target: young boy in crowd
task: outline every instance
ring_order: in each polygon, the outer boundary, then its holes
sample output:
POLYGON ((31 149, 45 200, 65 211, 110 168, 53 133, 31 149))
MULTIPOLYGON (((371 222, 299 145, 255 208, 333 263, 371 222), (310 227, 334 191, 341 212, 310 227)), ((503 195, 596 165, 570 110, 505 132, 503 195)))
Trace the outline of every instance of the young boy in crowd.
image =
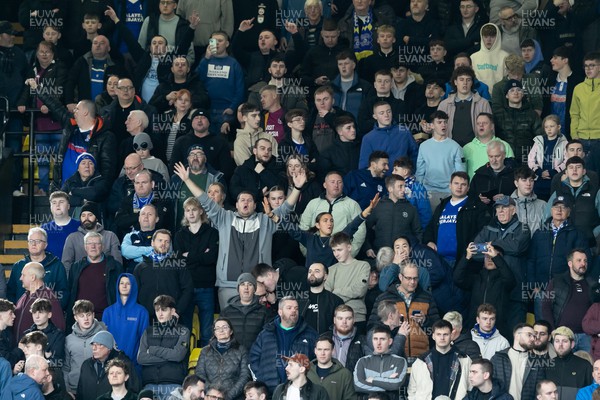
POLYGON ((263 130, 261 126, 261 120, 260 109, 256 106, 250 103, 243 103, 241 109, 242 119, 244 123, 244 128, 237 130, 236 138, 234 142, 234 158, 236 165, 240 165, 253 155, 253 151, 254 145, 258 139, 265 139, 269 140, 272 146, 272 152, 273 156, 278 156, 278 144, 274 137, 263 130))
POLYGON ((80 37, 71 39, 73 42, 73 50, 74 58, 76 59, 90 51, 93 39, 99 35, 99 31, 102 27, 99 16, 95 14, 85 13, 82 23, 82 28, 85 34, 82 33, 80 37))
POLYGON ((50 368, 56 367, 61 368, 64 362, 65 354, 65 335, 63 331, 56 327, 51 320, 52 314, 52 306, 50 300, 43 298, 35 300, 30 309, 34 323, 29 329, 25 331, 25 335, 32 332, 41 332, 45 334, 47 338, 47 344, 43 356, 48 359, 50 368))

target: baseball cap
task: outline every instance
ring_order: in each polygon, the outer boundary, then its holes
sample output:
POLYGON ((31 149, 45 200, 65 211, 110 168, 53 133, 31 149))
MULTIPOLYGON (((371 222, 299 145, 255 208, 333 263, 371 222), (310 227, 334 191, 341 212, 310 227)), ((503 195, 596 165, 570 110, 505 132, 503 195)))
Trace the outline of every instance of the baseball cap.
POLYGON ((511 205, 516 206, 516 203, 513 198, 510 197, 505 195, 497 199, 494 204, 494 207, 499 206, 507 206, 511 205))

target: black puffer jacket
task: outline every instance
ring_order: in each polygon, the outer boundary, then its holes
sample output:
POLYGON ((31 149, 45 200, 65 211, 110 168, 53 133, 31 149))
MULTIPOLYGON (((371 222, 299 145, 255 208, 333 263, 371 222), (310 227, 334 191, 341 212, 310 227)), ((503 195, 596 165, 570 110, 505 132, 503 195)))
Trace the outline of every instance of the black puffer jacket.
POLYGON ((238 342, 248 350, 252 345, 263 328, 269 319, 269 313, 266 307, 260 304, 256 296, 250 305, 242 305, 239 296, 235 296, 229 301, 229 305, 221 312, 220 316, 228 319, 232 325, 238 342))
POLYGON ((216 280, 216 264, 219 252, 219 240, 218 231, 207 223, 203 223, 196 233, 191 232, 188 226, 182 227, 175 235, 175 249, 182 254, 188 253, 185 258, 187 262, 187 268, 190 272, 195 288, 213 288, 216 280))
POLYGON ((247 349, 239 344, 234 338, 228 350, 221 354, 217 348, 217 342, 213 338, 208 345, 202 349, 200 357, 195 373, 209 384, 218 384, 227 389, 226 399, 231 400, 237 400, 242 398, 244 393, 243 387, 250 379, 250 373, 248 368, 247 349))
MULTIPOLYGON (((111 181, 117 176, 117 145, 115 137, 113 133, 105 127, 103 119, 98 116, 91 132, 87 150, 96 160, 96 169, 98 173, 107 179, 107 181, 111 181)), ((62 164, 71 138, 79 129, 71 113, 56 99, 43 92, 38 91, 39 98, 45 103, 52 113, 54 120, 60 121, 63 127, 61 141, 58 154, 59 154, 58 162, 55 161, 52 186, 56 190, 61 187, 62 175, 62 164)))
POLYGON ((106 180, 97 172, 87 180, 83 181, 78 171, 76 173, 66 180, 60 189, 70 195, 69 201, 70 207, 77 207, 82 206, 85 201, 91 201, 102 204, 108 196, 110 189, 110 182, 106 180))
POLYGON ((139 392, 142 388, 140 380, 131 360, 121 351, 112 348, 109 354, 108 358, 102 366, 102 371, 99 376, 96 369, 96 360, 89 358, 84 361, 81 367, 81 371, 77 388, 76 398, 83 400, 94 400, 103 394, 112 390, 108 380, 108 375, 104 370, 104 368, 110 360, 119 358, 129 367, 129 378, 125 385, 129 392, 139 392))

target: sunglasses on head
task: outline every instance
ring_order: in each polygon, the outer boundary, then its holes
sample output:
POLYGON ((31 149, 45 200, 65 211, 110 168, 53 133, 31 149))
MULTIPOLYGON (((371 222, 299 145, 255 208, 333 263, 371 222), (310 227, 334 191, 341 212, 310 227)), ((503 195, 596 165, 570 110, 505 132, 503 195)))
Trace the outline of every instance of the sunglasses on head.
POLYGON ((134 150, 144 150, 148 149, 148 143, 144 142, 142 142, 142 143, 138 145, 138 143, 134 143, 133 146, 134 150))

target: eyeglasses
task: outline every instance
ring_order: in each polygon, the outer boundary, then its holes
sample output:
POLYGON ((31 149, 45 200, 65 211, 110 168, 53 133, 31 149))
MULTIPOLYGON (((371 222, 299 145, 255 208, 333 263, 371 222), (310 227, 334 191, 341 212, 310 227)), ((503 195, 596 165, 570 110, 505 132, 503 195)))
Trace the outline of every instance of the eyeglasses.
POLYGON ((401 274, 403 278, 409 281, 418 281, 419 277, 418 276, 416 277, 408 277, 403 274, 401 274))
POLYGON ((30 244, 35 245, 36 245, 36 246, 42 243, 43 243, 47 242, 45 240, 35 239, 34 239, 26 241, 30 244))
POLYGON ((557 205, 550 207, 555 210, 563 211, 567 209, 569 207, 567 207, 563 205, 557 205))
POLYGON ((199 159, 205 154, 203 153, 192 153, 188 155, 188 158, 195 159, 199 159))
POLYGON ((137 170, 141 165, 142 167, 142 164, 138 164, 137 166, 133 167, 125 167, 124 169, 126 172, 133 171, 137 170))
POLYGON ((132 86, 117 86, 117 89, 124 91, 130 91, 134 89, 134 87, 132 86))
POLYGON ((228 331, 230 329, 229 326, 218 326, 220 327, 216 327, 212 330, 214 330, 214 332, 219 332, 228 331))
POLYGON ((142 142, 141 144, 135 143, 134 142, 133 147, 135 151, 140 150, 144 150, 148 149, 149 145, 147 142, 142 142))

